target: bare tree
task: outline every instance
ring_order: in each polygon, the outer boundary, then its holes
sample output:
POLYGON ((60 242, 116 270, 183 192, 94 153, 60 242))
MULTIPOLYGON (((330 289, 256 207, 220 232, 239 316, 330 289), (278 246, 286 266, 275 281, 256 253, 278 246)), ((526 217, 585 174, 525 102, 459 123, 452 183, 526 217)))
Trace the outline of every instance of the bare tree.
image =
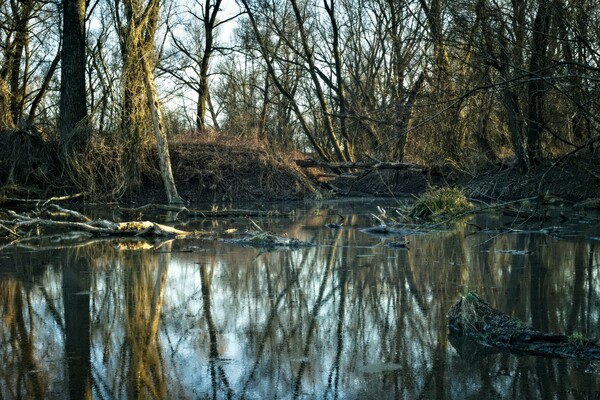
POLYGON ((158 152, 160 169, 167 197, 169 203, 181 203, 182 199, 177 192, 171 169, 169 149, 161 111, 154 82, 153 69, 155 64, 154 47, 154 40, 157 28, 160 4, 158 0, 123 0, 124 22, 120 18, 119 6, 115 7, 116 20, 118 27, 119 38, 123 60, 123 114, 122 127, 128 148, 129 159, 131 171, 130 175, 134 182, 139 182, 140 167, 142 167, 151 142, 149 133, 151 124, 155 139, 158 152))
MULTIPOLYGON (((206 129, 206 120, 207 106, 210 100, 209 89, 210 64, 215 51, 220 53, 231 50, 220 46, 216 43, 216 38, 219 27, 237 18, 238 14, 219 20, 222 0, 207 1, 202 4, 199 0, 195 0, 196 9, 190 9, 187 13, 192 18, 191 29, 193 33, 191 42, 179 39, 177 34, 169 27, 175 49, 185 57, 189 63, 184 63, 183 68, 174 68, 170 65, 163 67, 164 71, 183 83, 194 91, 197 95, 195 124, 197 130, 202 131, 206 129), (194 70, 197 75, 196 79, 190 79, 184 70, 189 68, 194 70)), ((216 123, 215 117, 212 123, 216 123)))
POLYGON ((2 48, 3 58, 0 64, 0 126, 7 127, 12 127, 19 123, 23 114, 25 97, 27 91, 24 77, 27 73, 28 60, 26 52, 30 38, 30 23, 34 16, 34 11, 37 4, 36 0, 27 0, 21 2, 15 1, 5 4, 0 4, 5 18, 1 25, 5 39, 2 48))

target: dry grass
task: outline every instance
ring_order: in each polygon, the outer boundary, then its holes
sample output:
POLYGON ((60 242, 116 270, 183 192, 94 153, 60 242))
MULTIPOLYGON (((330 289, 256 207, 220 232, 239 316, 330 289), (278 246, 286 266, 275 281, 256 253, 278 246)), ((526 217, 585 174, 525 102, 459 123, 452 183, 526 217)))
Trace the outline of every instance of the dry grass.
POLYGON ((73 143, 64 150, 63 155, 65 170, 69 182, 74 186, 76 191, 88 193, 92 198, 105 200, 118 198, 123 195, 128 186, 126 175, 125 151, 123 147, 114 137, 96 135, 91 132, 82 132, 73 136, 88 138, 73 143))
POLYGON ((175 136, 170 142, 173 171, 180 190, 189 199, 201 201, 220 201, 271 199, 285 199, 320 196, 319 191, 300 169, 293 160, 301 157, 300 153, 274 154, 265 143, 255 138, 245 138, 222 132, 209 131, 201 133, 188 133, 175 136))
POLYGON ((474 207, 467 199, 463 191, 459 188, 443 187, 431 188, 416 199, 415 203, 410 207, 409 214, 412 218, 420 220, 436 221, 442 219, 454 217, 467 211, 474 207))

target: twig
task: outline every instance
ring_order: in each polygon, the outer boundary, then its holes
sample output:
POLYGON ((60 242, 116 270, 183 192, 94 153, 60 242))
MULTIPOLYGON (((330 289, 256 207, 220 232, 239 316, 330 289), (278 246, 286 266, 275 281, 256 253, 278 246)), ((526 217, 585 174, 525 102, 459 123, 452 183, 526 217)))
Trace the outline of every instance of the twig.
POLYGON ((77 194, 62 196, 52 197, 46 200, 42 205, 43 206, 44 206, 51 202, 56 201, 60 201, 69 200, 83 196, 87 194, 87 192, 82 192, 77 194))
POLYGON ((248 218, 249 220, 252 224, 253 225, 260 231, 262 232, 263 230, 257 223, 250 218, 248 218))
POLYGON ((31 203, 35 203, 40 204, 44 206, 54 201, 60 201, 69 200, 83 196, 87 194, 87 192, 83 192, 72 195, 61 196, 53 197, 46 199, 34 199, 12 198, 4 198, 3 200, 6 202, 31 203))
POLYGON ((382 226, 386 226, 387 225, 385 221, 381 218, 372 213, 371 212, 371 216, 378 221, 379 221, 382 226))
POLYGON ((1 228, 7 231, 11 234, 17 237, 20 237, 20 235, 15 231, 11 229, 0 223, 0 228, 1 228))
POLYGON ((76 211, 68 209, 66 209, 55 204, 50 204, 48 207, 49 210, 51 208, 57 210, 58 212, 66 214, 71 216, 82 222, 88 222, 92 221, 90 218, 76 211))

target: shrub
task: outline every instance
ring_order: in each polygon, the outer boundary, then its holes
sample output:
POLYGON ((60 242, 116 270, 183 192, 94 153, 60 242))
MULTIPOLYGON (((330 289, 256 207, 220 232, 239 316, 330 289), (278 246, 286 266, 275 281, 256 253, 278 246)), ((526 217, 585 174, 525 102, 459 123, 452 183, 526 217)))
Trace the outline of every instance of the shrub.
POLYGON ((463 191, 458 188, 440 187, 438 188, 431 188, 417 198, 415 202, 410 209, 409 215, 413 218, 424 220, 437 220, 454 217, 467 211, 474 207, 467 199, 463 191))

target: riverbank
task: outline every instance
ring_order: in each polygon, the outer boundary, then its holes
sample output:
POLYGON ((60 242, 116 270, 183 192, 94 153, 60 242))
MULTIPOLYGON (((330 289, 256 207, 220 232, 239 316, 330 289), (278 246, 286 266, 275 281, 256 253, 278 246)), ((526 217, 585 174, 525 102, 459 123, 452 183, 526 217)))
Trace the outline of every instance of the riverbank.
MULTIPOLYGON (((425 166, 407 164, 394 169, 369 168, 365 167, 341 170, 324 167, 300 167, 309 157, 299 152, 276 154, 263 142, 220 133, 201 135, 176 135, 170 142, 172 167, 179 194, 189 203, 231 204, 238 202, 261 202, 360 196, 402 198, 419 195, 432 186, 448 186, 462 188, 468 197, 488 202, 540 197, 557 204, 583 203, 597 207, 600 203, 600 164, 597 156, 590 155, 551 160, 530 169, 529 173, 521 174, 513 163, 493 164, 467 168, 447 165, 425 166)), ((143 175, 140 187, 117 197, 111 197, 112 191, 109 180, 88 191, 69 183, 69 176, 61 165, 57 144, 28 133, 13 132, 4 136, 2 156, 0 163, 0 206, 11 199, 46 198, 84 192, 86 201, 104 202, 117 201, 124 203, 142 204, 167 202, 159 173, 143 175)), ((112 171, 111 166, 102 164, 103 170, 112 171)), ((96 178, 100 182, 105 178, 98 172, 96 178)))

